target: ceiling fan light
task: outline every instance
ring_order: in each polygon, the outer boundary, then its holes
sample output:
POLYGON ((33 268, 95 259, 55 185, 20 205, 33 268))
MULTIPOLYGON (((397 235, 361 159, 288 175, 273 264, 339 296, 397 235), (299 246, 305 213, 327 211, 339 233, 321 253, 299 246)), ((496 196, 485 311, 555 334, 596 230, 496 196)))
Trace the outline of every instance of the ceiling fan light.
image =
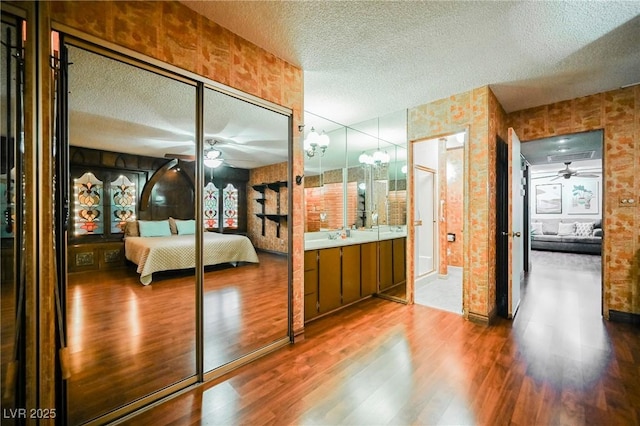
POLYGON ((222 165, 223 161, 221 158, 215 158, 213 159, 209 158, 205 158, 204 161, 204 165, 209 168, 216 168, 222 165))
POLYGON ((206 158, 212 160, 219 158, 221 155, 222 154, 221 151, 214 149, 210 149, 206 154, 206 158))

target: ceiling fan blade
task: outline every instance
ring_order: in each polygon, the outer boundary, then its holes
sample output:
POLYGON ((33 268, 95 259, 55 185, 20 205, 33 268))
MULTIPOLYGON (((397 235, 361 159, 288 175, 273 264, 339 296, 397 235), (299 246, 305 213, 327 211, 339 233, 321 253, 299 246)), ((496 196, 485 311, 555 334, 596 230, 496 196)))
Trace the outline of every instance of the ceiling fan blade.
POLYGON ((195 161, 196 159, 195 155, 176 154, 166 153, 165 152, 164 158, 171 159, 177 159, 185 161, 195 161))
POLYGON ((600 176, 601 175, 593 174, 586 174, 576 173, 575 175, 576 177, 593 178, 599 178, 600 176))
POLYGON ((556 176, 552 179, 549 181, 554 181, 564 176, 560 175, 557 175, 559 176, 556 176))

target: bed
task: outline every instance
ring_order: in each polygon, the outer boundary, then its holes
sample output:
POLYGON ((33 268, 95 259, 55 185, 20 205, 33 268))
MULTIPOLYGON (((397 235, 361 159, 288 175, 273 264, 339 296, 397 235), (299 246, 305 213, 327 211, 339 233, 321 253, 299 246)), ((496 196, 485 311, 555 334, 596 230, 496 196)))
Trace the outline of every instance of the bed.
MULTIPOLYGON (((140 275, 140 281, 144 286, 152 283, 152 274, 161 271, 195 268, 195 235, 183 235, 173 234, 169 236, 126 236, 125 241, 125 257, 137 265, 137 271, 140 275)), ((258 263, 258 257, 250 240, 246 236, 227 234, 221 234, 213 232, 204 232, 203 250, 205 266, 227 263, 243 262, 258 263)))

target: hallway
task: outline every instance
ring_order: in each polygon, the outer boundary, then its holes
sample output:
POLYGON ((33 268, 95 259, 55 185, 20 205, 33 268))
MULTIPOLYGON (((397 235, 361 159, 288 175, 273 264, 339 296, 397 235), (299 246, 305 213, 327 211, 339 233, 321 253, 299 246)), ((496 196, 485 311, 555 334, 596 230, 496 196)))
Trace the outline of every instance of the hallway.
POLYGON ((528 278, 525 297, 515 321, 500 320, 488 328, 466 321, 460 316, 418 305, 404 305, 373 298, 307 325, 305 340, 241 368, 217 383, 203 385, 129 420, 128 424, 300 424, 509 424, 640 424, 640 383, 637 379, 640 356, 640 334, 637 326, 603 321, 600 316, 599 300, 591 302, 588 292, 599 292, 598 269, 585 270, 585 260, 570 256, 563 260, 554 253, 546 267, 537 267, 528 278), (562 278, 560 285, 554 278, 562 278))

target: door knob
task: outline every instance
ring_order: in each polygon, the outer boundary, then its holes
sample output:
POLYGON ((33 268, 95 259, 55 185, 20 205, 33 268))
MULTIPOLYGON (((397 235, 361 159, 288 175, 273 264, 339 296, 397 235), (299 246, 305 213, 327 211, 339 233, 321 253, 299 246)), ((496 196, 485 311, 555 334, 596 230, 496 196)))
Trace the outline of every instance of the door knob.
POLYGON ((521 232, 514 232, 513 235, 515 237, 521 237, 521 232))
POLYGON ((502 231, 502 236, 508 236, 511 234, 508 232, 502 231))

